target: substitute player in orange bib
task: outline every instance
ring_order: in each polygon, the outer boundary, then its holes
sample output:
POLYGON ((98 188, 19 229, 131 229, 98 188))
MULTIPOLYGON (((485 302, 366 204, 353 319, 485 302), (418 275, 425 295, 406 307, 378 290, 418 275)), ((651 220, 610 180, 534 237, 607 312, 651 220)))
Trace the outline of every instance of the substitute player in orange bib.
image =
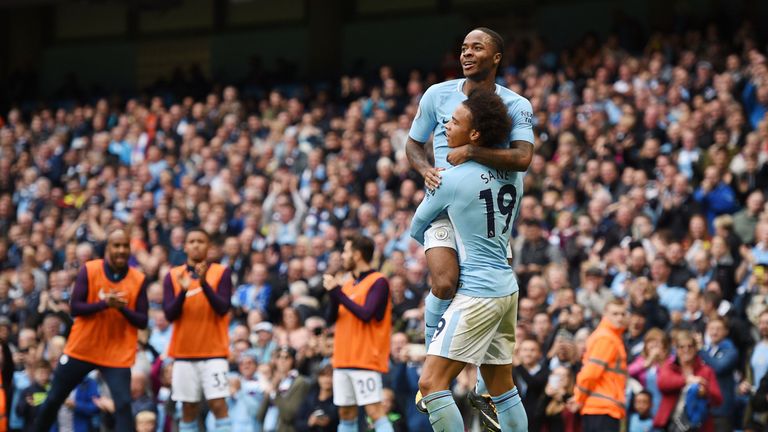
POLYGON ((183 402, 182 417, 179 427, 180 432, 198 432, 199 405, 203 396, 215 418, 215 432, 229 432, 231 428, 226 401, 229 391, 227 358, 229 351, 228 325, 232 283, 230 269, 216 263, 208 264, 206 260, 211 237, 202 228, 193 228, 187 232, 183 249, 187 255, 187 263, 171 269, 165 279, 163 305, 166 317, 174 326, 167 353, 174 361, 172 380, 172 400, 183 402))
POLYGON ((43 404, 33 428, 36 432, 48 432, 56 420, 59 409, 72 390, 94 369, 98 369, 109 387, 115 406, 116 432, 134 432, 134 426, 130 394, 131 368, 134 364, 137 347, 137 330, 147 327, 147 315, 146 276, 139 271, 128 266, 128 260, 130 253, 129 238, 125 230, 117 229, 108 234, 105 258, 89 261, 81 269, 77 277, 71 300, 71 311, 75 320, 62 356, 55 370, 52 384, 46 400, 43 404))
POLYGON ((364 407, 367 415, 373 420, 375 432, 392 432, 393 428, 382 405, 382 374, 388 371, 390 347, 392 310, 388 282, 385 276, 373 270, 370 265, 375 246, 371 239, 357 234, 346 241, 342 255, 344 270, 351 273, 346 275, 346 281, 334 275, 324 275, 324 288, 329 291, 331 299, 331 321, 336 320, 334 346, 332 364, 334 368, 333 379, 334 404, 339 407, 339 432, 358 432, 357 418, 358 407, 364 407))

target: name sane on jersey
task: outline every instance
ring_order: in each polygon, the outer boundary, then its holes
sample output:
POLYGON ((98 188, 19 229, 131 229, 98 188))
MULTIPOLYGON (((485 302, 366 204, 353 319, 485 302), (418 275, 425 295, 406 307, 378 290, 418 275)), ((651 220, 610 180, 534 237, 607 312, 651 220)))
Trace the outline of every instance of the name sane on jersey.
POLYGON ((487 170, 487 173, 480 174, 480 179, 485 183, 483 184, 488 184, 492 180, 510 180, 511 172, 506 170, 487 170))

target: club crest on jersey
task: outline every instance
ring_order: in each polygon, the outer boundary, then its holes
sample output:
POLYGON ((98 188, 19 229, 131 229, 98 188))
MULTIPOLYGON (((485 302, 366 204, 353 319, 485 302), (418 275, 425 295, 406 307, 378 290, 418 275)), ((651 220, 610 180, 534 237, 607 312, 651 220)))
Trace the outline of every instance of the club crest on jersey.
POLYGON ((449 234, 447 229, 442 227, 441 227, 434 230, 434 235, 435 239, 440 240, 445 240, 447 239, 449 234))

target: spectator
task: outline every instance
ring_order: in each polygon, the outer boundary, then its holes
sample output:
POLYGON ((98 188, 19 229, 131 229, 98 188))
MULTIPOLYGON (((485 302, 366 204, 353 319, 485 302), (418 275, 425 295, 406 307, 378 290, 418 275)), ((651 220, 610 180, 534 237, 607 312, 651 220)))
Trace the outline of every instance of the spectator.
POLYGON ((752 418, 750 424, 754 429, 752 430, 759 430, 760 427, 765 427, 766 423, 760 420, 764 419, 763 415, 768 411, 768 374, 766 374, 760 382, 751 400, 751 407, 758 420, 756 421, 752 418))
POLYGON ((600 315, 608 301, 613 297, 610 291, 603 283, 604 279, 603 270, 596 266, 590 266, 585 272, 582 287, 577 292, 577 300, 578 304, 585 306, 588 312, 587 317, 596 317, 600 315))
POLYGON ((755 236, 755 231, 759 218, 760 213, 762 212, 765 201, 763 191, 757 190, 749 194, 746 202, 746 206, 734 215, 734 230, 744 244, 750 244, 754 242, 755 236))
POLYGON ((146 411, 155 412, 156 408, 154 401, 149 395, 149 377, 144 372, 136 370, 131 371, 131 383, 130 388, 132 401, 131 406, 135 418, 140 412, 146 411))
POLYGON ((136 432, 153 432, 157 430, 157 416, 154 412, 148 411, 142 411, 137 414, 135 418, 136 428, 136 432))
POLYGON ((273 353, 277 349, 278 345, 273 336, 273 327, 271 323, 267 322, 260 322, 253 327, 251 331, 256 336, 256 340, 252 342, 253 346, 252 350, 256 358, 257 364, 269 364, 271 361, 273 353))
POLYGON ((316 384, 314 383, 298 411, 294 423, 294 427, 297 432, 332 432, 337 430, 339 421, 337 410, 333 402, 333 369, 330 365, 326 365, 319 371, 316 384))
MULTIPOLYGON (((543 362, 541 348, 538 342, 534 339, 528 339, 520 342, 516 357, 519 358, 520 364, 515 366, 513 373, 514 381, 520 392, 522 399, 529 421, 529 430, 540 430, 541 426, 541 421, 536 410, 541 403, 542 397, 542 393, 547 384, 549 376, 549 371, 547 367, 543 362)), ((564 400, 559 401, 564 403, 567 399, 563 393, 564 400)))
POLYGON ((628 432, 652 432, 653 428, 653 415, 651 411, 652 403, 653 402, 651 394, 647 391, 642 391, 635 396, 633 408, 634 410, 629 420, 628 432))
POLYGON ((534 275, 542 273, 545 266, 552 262, 558 263, 562 260, 558 249, 549 244, 543 234, 541 227, 542 222, 532 219, 527 219, 520 222, 520 229, 523 234, 524 240, 519 251, 515 251, 514 255, 515 259, 514 266, 516 274, 520 281, 520 285, 526 285, 529 278, 534 275))
POLYGON ((715 373, 722 396, 722 403, 710 411, 713 418, 715 430, 720 431, 728 431, 733 429, 732 420, 734 408, 735 389, 734 373, 738 367, 739 354, 737 348, 728 337, 728 328, 726 322, 721 318, 710 319, 707 324, 705 342, 699 356, 715 373))
POLYGON ((276 353, 276 364, 271 382, 267 386, 268 401, 262 404, 256 418, 263 422, 263 431, 268 432, 272 431, 281 432, 292 432, 296 430, 293 423, 301 403, 309 390, 310 384, 307 378, 300 375, 295 368, 296 356, 295 350, 288 346, 282 346, 276 353))
POLYGON ((24 431, 33 431, 32 427, 37 414, 38 408, 46 399, 52 371, 49 363, 45 361, 39 361, 35 368, 33 381, 21 394, 20 402, 16 409, 17 414, 24 422, 24 431))
POLYGON ((711 166, 706 169, 700 188, 695 191, 694 197, 701 205, 707 219, 708 225, 711 231, 715 217, 724 214, 732 214, 738 210, 738 205, 736 200, 735 193, 731 187, 722 181, 722 172, 721 174, 716 166, 711 166))
POLYGON ((232 305, 237 308, 241 308, 246 312, 252 310, 256 310, 266 314, 270 298, 272 294, 272 286, 267 282, 268 272, 267 268, 264 264, 255 263, 248 274, 247 282, 238 286, 232 300, 232 305))
POLYGON ((652 328, 645 334, 642 354, 635 359, 628 367, 628 372, 630 376, 638 381, 649 394, 651 402, 650 409, 651 419, 655 416, 659 409, 661 401, 662 395, 659 389, 659 385, 658 376, 660 367, 670 358, 670 342, 668 336, 662 331, 656 328, 652 328))
POLYGON ((548 378, 546 386, 540 402, 537 407, 536 415, 543 426, 547 427, 547 430, 554 432, 565 432, 578 430, 578 418, 576 414, 567 409, 567 403, 574 391, 574 384, 573 373, 568 368, 562 367, 558 367, 551 372, 548 378))
POLYGON ((69 397, 59 411, 57 421, 58 430, 70 430, 76 432, 89 432, 100 423, 99 415, 101 411, 94 401, 100 397, 97 381, 92 376, 88 376, 71 392, 69 397))
POLYGON ((392 336, 391 349, 391 366, 389 374, 396 401, 405 408, 406 430, 429 430, 430 426, 428 417, 419 412, 413 402, 413 397, 418 390, 418 382, 426 355, 426 351, 422 344, 408 344, 408 337, 403 333, 396 333, 392 336))
POLYGON ((231 395, 228 399, 233 432, 261 432, 261 424, 257 419, 257 415, 265 401, 266 396, 263 391, 263 384, 257 374, 257 357, 251 353, 245 353, 240 355, 238 363, 238 372, 236 376, 230 378, 230 385, 231 395))
POLYGON ((684 310, 685 298, 687 290, 681 286, 672 286, 669 281, 670 273, 670 265, 666 258, 662 257, 657 257, 653 262, 651 268, 651 273, 652 283, 655 288, 659 296, 659 303, 671 312, 684 310))
MULTIPOLYGON (((666 360, 659 370, 658 378, 659 388, 662 394, 662 400, 658 412, 654 418, 654 427, 663 428, 676 421, 684 422, 683 412, 687 412, 684 405, 679 403, 680 399, 686 400, 689 389, 694 388, 698 398, 705 401, 711 406, 716 407, 722 403, 722 395, 714 371, 701 360, 697 353, 697 342, 689 331, 679 331, 674 337, 674 346, 676 353, 674 357, 666 360)), ((701 419, 701 431, 706 432, 714 432, 714 422, 711 415, 701 419)))

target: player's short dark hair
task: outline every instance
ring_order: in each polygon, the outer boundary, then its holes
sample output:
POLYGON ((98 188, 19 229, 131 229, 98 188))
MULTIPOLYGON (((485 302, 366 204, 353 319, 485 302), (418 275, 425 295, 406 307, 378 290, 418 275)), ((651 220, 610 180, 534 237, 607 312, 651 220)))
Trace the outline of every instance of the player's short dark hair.
POLYGON ((364 261, 369 264, 372 261, 375 247, 373 240, 371 238, 358 234, 350 236, 345 240, 351 243, 352 250, 360 252, 364 261))
POLYGON ((507 142, 511 131, 512 123, 506 106, 500 97, 495 93, 487 90, 480 89, 476 89, 469 93, 467 101, 466 99, 463 103, 470 112, 472 119, 472 128, 480 131, 480 144, 484 146, 499 145, 507 142))
POLYGON ((500 34, 493 30, 486 27, 479 27, 474 29, 480 31, 489 36, 493 42, 496 47, 496 51, 503 55, 504 51, 504 39, 500 34))
POLYGON ((210 234, 203 228, 199 226, 195 226, 187 230, 187 231, 185 235, 185 242, 186 242, 190 234, 197 232, 198 233, 202 233, 206 238, 206 240, 210 241, 210 234))

